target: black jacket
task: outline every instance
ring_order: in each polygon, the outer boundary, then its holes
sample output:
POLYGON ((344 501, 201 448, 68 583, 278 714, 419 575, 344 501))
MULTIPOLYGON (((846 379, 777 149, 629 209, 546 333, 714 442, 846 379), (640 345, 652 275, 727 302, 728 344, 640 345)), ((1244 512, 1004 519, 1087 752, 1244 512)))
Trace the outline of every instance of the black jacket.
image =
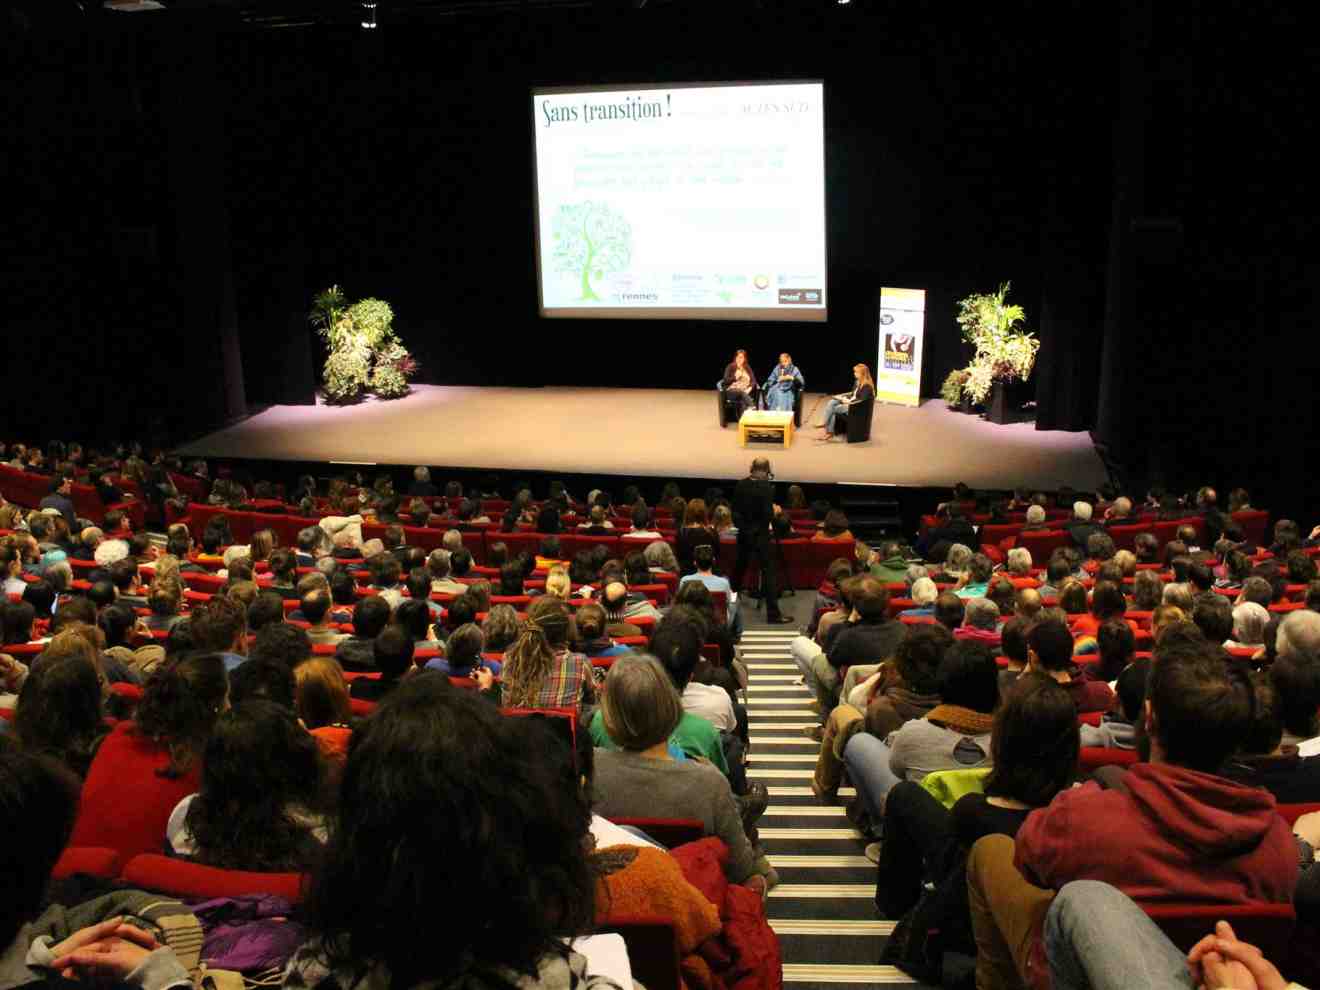
POLYGON ((737 527, 739 540, 751 540, 760 536, 768 536, 768 526, 773 516, 774 496, 774 485, 770 480, 748 477, 739 481, 735 487, 732 500, 732 510, 737 527))
POLYGON ((895 618, 879 622, 851 621, 833 629, 826 655, 831 667, 840 668, 864 664, 875 664, 892 657, 896 648, 906 635, 906 626, 895 618))
MULTIPOLYGON (((736 370, 735 364, 731 362, 726 367, 722 380, 722 384, 726 389, 732 384, 736 370)), ((746 368, 750 381, 749 393, 754 393, 759 387, 758 381, 752 369, 749 364, 746 368)))

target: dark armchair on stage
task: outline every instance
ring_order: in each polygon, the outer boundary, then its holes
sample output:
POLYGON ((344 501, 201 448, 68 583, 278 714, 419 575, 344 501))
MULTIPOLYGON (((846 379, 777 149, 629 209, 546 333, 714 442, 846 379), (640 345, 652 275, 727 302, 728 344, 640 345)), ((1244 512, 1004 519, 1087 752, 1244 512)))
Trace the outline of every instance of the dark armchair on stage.
MULTIPOLYGON (((717 382, 717 399, 718 421, 721 428, 737 423, 741 414, 741 408, 738 402, 726 394, 726 390, 722 382, 717 382)), ((800 427, 802 422, 803 389, 795 382, 793 388, 794 394, 793 417, 795 427, 800 427)), ((763 384, 752 392, 752 402, 749 408, 758 409, 765 408, 764 391, 767 385, 763 384)))
POLYGON ((870 438, 875 397, 871 397, 864 400, 855 402, 837 415, 834 431, 836 435, 845 434, 847 443, 867 442, 870 438))

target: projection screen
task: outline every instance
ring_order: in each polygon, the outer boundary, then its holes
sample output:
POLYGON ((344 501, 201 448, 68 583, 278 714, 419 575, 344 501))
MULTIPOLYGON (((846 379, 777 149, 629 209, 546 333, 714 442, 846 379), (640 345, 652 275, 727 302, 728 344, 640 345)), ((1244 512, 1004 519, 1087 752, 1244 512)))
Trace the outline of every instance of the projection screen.
POLYGON ((823 83, 805 82, 696 84, 533 90, 532 103, 535 155, 535 238, 540 314, 546 317, 670 318, 823 321, 827 316, 823 83))

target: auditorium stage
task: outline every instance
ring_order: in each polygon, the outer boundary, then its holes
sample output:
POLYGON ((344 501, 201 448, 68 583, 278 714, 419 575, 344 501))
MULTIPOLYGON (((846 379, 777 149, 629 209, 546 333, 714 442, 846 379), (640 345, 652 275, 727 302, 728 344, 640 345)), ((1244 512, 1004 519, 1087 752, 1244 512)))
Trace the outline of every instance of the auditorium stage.
POLYGON ((937 487, 962 481, 976 488, 1056 488, 1062 485, 1093 491, 1105 481, 1105 469, 1087 434, 1037 430, 1029 423, 999 426, 947 409, 942 399, 928 400, 918 408, 876 405, 871 441, 861 444, 817 443, 805 417, 821 397, 810 392, 804 399, 804 425, 787 451, 775 446, 739 447, 737 426, 719 429, 713 391, 580 388, 520 388, 416 386, 410 396, 394 401, 369 400, 355 406, 276 406, 178 448, 181 455, 304 462, 349 462, 677 478, 737 478, 745 474, 750 458, 759 452, 769 456, 780 481, 937 487))

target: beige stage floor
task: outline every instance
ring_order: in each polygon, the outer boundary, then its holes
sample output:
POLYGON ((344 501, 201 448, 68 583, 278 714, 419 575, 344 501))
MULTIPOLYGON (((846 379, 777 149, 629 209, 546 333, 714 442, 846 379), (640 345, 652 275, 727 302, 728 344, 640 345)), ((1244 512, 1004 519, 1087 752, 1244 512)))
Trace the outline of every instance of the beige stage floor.
POLYGON ((997 426, 947 409, 941 400, 929 400, 917 408, 876 405, 871 441, 857 445, 815 443, 804 416, 817 406, 818 394, 805 396, 803 427, 788 450, 773 446, 739 447, 737 427, 719 428, 712 391, 567 388, 533 389, 419 386, 406 398, 388 402, 371 400, 355 406, 277 406, 179 448, 184 455, 319 462, 330 461, 664 477, 735 478, 743 475, 753 454, 766 452, 780 481, 942 486, 961 480, 978 489, 1014 487, 1094 489, 1105 481, 1105 470, 1087 434, 1035 430, 1031 423, 997 426))

